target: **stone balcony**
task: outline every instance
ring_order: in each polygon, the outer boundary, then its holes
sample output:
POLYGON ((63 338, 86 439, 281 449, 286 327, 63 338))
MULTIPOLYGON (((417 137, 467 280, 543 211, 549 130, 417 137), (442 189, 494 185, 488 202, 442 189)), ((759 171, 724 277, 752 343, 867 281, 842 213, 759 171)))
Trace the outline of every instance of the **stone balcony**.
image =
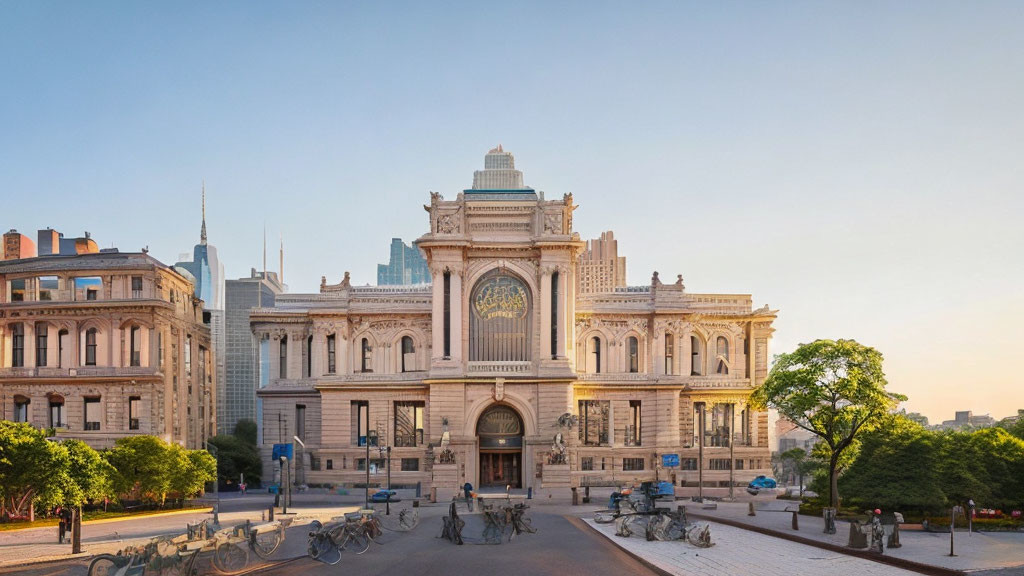
POLYGON ((467 374, 473 376, 503 376, 507 375, 520 376, 535 375, 534 363, 530 361, 471 361, 467 363, 467 374))

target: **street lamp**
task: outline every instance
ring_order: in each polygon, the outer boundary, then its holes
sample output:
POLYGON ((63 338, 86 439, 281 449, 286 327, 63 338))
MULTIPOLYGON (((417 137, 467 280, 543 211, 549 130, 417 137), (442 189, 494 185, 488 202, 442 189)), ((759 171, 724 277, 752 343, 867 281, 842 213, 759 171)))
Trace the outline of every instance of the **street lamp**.
POLYGON ((379 446, 378 449, 382 458, 386 452, 387 457, 386 461, 387 487, 386 500, 385 498, 386 508, 386 515, 390 515, 391 482, 390 484, 391 452, 392 446, 379 446))
POLYGON ((304 485, 305 477, 304 462, 305 448, 306 448, 302 440, 297 435, 293 435, 293 439, 297 442, 301 449, 296 464, 296 468, 297 472, 295 481, 300 487, 304 485))
POLYGON ((211 444, 206 439, 205 443, 207 451, 212 453, 218 470, 215 472, 214 487, 216 502, 214 509, 213 520, 215 524, 219 524, 219 507, 220 503, 219 496, 219 464, 218 451, 215 445, 211 444))

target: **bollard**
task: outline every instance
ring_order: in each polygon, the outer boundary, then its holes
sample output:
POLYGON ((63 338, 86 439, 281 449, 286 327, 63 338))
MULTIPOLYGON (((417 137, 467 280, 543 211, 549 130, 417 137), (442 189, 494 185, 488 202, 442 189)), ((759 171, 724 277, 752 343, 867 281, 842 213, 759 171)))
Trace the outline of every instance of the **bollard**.
POLYGON ((793 509, 792 514, 792 529, 795 530, 799 530, 798 521, 798 511, 793 509))
POLYGON ((575 506, 579 505, 579 497, 576 486, 571 488, 572 498, 572 505, 575 506))
POLYGON ((590 503, 590 487, 586 486, 584 489, 583 503, 586 504, 590 503))
POLYGON ((754 503, 752 501, 748 503, 748 516, 756 516, 756 515, 754 503))
POLYGON ((531 485, 529 488, 528 486, 527 499, 532 499, 532 495, 533 489, 531 485))
POLYGON ((432 503, 436 503, 437 501, 437 491, 436 487, 432 486, 430 490, 430 502, 432 503))
POLYGON ((416 493, 415 497, 420 499, 421 495, 422 487, 421 482, 417 482, 416 487, 416 493))
POLYGON ((72 525, 71 530, 72 554, 78 554, 82 552, 81 541, 81 508, 77 507, 72 507, 72 525))
POLYGON ((681 505, 677 505, 677 513, 679 517, 679 521, 681 525, 685 526, 687 524, 686 519, 686 515, 685 506, 681 505))
POLYGON ((214 524, 219 524, 219 506, 218 504, 214 504, 212 509, 213 519, 214 524))
POLYGON ((270 521, 274 521, 274 508, 272 505, 270 508, 269 506, 268 520, 270 521))
POLYGON ((419 508, 420 506, 420 501, 418 500, 414 500, 412 504, 412 507, 415 508, 419 508))

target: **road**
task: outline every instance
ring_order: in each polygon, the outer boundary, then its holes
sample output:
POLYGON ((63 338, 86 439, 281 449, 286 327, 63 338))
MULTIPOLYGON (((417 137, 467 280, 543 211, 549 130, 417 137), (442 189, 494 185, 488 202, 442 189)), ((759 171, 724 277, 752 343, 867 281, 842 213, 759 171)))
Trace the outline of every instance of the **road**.
MULTIPOLYGON (((268 575, 285 574, 338 574, 341 570, 367 576, 390 574, 405 576, 420 576, 474 573, 497 573, 505 575, 563 575, 584 573, 590 576, 619 576, 625 574, 647 576, 656 574, 575 518, 563 516, 563 510, 531 508, 529 516, 538 533, 518 536, 511 541, 500 545, 472 544, 457 546, 439 538, 444 508, 422 508, 423 516, 419 526, 411 532, 385 532, 379 545, 374 545, 363 555, 346 553, 341 564, 333 566, 325 565, 305 557, 308 528, 303 526, 290 529, 284 544, 271 560, 281 561, 298 558, 284 564, 255 569, 253 573, 268 575)), ((87 560, 72 560, 26 567, 16 567, 0 570, 0 574, 15 574, 29 576, 84 576, 87 572, 87 560)), ((483 525, 479 516, 466 515, 467 524, 463 534, 469 540, 479 536, 483 525)), ((205 557, 198 564, 200 574, 215 574, 205 557)))

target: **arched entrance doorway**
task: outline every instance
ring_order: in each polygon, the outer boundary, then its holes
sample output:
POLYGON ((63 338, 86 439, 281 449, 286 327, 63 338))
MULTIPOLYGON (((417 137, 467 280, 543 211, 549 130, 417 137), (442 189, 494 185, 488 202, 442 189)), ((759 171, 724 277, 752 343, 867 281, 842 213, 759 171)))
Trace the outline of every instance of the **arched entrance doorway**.
POLYGON ((522 419, 516 411, 509 406, 500 404, 487 409, 479 418, 476 431, 479 443, 480 471, 479 486, 484 487, 491 486, 519 488, 522 486, 522 441, 524 430, 522 419))

